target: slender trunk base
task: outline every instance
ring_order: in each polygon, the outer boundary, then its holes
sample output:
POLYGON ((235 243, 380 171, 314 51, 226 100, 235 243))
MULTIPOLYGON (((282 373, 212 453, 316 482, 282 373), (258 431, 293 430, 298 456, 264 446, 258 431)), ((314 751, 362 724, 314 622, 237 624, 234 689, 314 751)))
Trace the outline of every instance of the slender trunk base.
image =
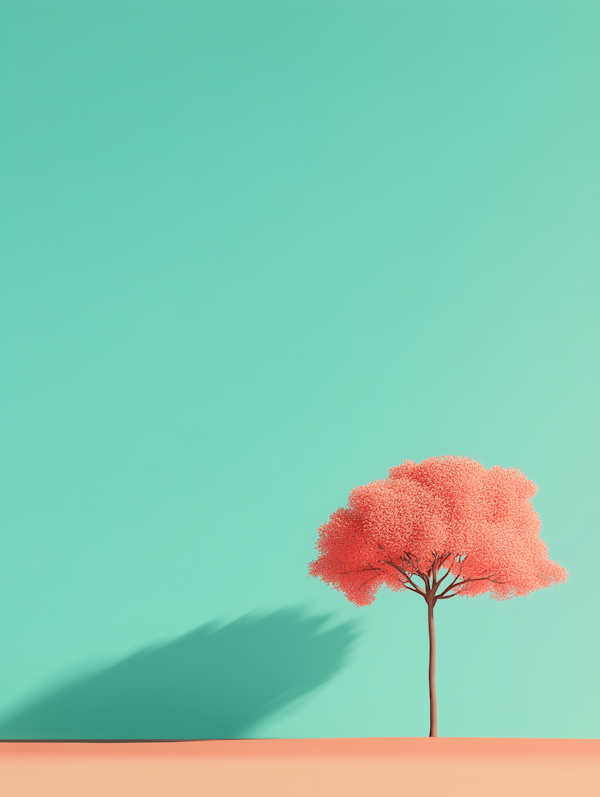
POLYGON ((437 703, 435 683, 436 652, 435 633, 433 611, 433 595, 427 600, 428 612, 429 646, 429 684, 430 706, 430 730, 429 737, 438 737, 437 722, 437 703))

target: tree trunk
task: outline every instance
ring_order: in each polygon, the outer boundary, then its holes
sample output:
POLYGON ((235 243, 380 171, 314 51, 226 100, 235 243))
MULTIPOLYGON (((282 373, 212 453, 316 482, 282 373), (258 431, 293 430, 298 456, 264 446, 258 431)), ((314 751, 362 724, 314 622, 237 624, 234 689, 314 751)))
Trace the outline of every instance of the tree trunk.
POLYGON ((434 596, 430 595, 427 601, 428 609, 429 647, 429 684, 430 706, 430 730, 429 737, 438 737, 437 726, 437 703, 435 683, 436 649, 433 610, 434 600, 434 596))

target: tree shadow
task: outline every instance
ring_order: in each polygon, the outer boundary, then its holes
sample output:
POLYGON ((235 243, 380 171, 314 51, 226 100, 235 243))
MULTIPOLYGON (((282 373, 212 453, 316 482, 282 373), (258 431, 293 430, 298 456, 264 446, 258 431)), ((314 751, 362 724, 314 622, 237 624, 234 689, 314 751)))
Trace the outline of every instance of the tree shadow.
POLYGON ((105 669, 94 672, 53 690, 23 706, 0 722, 0 739, 220 739, 247 738, 253 727, 270 715, 307 695, 330 680, 344 665, 357 633, 356 623, 351 621, 331 626, 332 615, 309 615, 300 608, 288 608, 268 614, 253 612, 225 625, 214 620, 168 643, 146 648, 105 669))

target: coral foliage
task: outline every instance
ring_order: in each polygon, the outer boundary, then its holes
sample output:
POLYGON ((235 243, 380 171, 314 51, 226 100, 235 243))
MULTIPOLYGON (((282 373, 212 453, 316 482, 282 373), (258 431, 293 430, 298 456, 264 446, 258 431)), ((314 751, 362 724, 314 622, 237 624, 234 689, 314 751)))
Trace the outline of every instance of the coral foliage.
POLYGON ((386 586, 393 590, 412 589, 412 584, 423 591, 432 589, 442 575, 448 576, 436 588, 438 597, 473 596, 489 591, 494 599, 502 600, 566 581, 567 571, 549 558, 546 546, 539 535, 540 521, 530 501, 538 489, 519 469, 485 468, 477 461, 464 457, 434 457, 417 464, 411 460, 390 469, 388 477, 356 488, 350 493, 348 506, 337 510, 319 529, 318 558, 310 564, 309 573, 342 591, 355 605, 366 605, 372 602, 379 587, 386 586), (446 588, 454 581, 452 591, 446 588))

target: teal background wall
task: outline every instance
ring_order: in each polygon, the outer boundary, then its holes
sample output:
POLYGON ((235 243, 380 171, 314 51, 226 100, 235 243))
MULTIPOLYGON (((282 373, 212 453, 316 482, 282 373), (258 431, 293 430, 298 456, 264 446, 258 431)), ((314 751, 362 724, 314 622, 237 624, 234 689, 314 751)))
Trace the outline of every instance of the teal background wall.
POLYGON ((440 736, 597 737, 600 733, 598 600, 599 364, 600 6, 597 2, 328 2, 123 2, 3 2, 0 7, 1 331, 2 412, 1 417, 0 738, 35 738, 423 736, 428 734, 426 606, 414 596, 381 592, 373 606, 360 610, 306 572, 320 526, 357 485, 379 478, 404 459, 463 453, 491 466, 520 467, 540 488, 534 500, 550 555, 571 572, 568 584, 500 604, 485 597, 442 604, 437 612, 440 736))

